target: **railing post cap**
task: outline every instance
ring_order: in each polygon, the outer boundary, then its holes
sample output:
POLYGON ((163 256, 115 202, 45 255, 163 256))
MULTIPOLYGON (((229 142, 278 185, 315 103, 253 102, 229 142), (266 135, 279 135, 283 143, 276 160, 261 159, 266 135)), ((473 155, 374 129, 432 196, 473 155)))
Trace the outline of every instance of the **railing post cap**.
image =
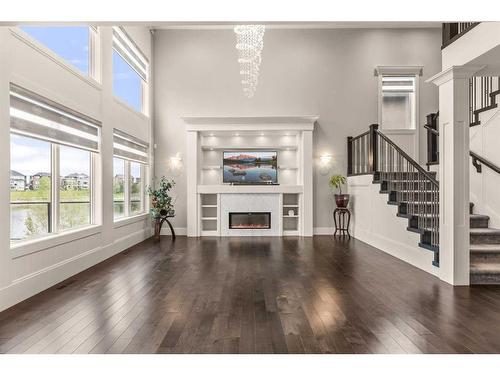
POLYGON ((374 129, 378 129, 379 128, 379 124, 372 124, 371 123, 370 128, 374 129))

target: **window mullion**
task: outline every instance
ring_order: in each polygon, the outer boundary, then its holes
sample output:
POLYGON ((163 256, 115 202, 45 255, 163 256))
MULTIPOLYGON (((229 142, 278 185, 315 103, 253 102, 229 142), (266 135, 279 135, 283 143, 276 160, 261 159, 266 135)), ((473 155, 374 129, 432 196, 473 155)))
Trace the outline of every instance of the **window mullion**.
POLYGON ((55 233, 59 232, 60 201, 60 166, 59 149, 59 145, 52 143, 51 146, 51 151, 52 155, 51 160, 51 211, 50 216, 52 232, 55 233))
POLYGON ((130 197, 130 163, 129 161, 125 161, 124 180, 124 199, 125 217, 131 216, 130 215, 130 204, 131 206, 130 197))

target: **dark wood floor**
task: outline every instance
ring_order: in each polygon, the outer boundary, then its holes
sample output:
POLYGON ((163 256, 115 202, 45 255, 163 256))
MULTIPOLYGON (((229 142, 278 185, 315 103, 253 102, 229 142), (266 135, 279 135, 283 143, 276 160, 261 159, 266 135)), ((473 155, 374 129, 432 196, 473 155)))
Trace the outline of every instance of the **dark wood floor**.
POLYGON ((169 237, 163 237, 160 243, 148 240, 0 314, 0 352, 5 353, 500 353, 500 287, 469 287, 454 288, 423 272, 356 240, 344 241, 325 236, 310 238, 263 238, 189 239, 180 236, 173 244, 169 237))

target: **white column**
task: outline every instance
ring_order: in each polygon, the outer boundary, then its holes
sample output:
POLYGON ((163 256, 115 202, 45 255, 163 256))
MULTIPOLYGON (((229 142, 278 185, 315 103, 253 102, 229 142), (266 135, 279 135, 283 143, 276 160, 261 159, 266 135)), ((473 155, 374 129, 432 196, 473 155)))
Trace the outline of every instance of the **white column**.
POLYGON ((453 66, 429 79, 427 82, 431 82, 439 86, 439 167, 440 193, 440 233, 439 256, 440 278, 453 285, 469 285, 470 259, 469 216, 469 145, 468 90, 469 78, 480 68, 474 67, 453 66))
POLYGON ((301 153, 302 183, 303 187, 302 212, 302 236, 313 236, 313 162, 312 164, 313 156, 313 138, 312 131, 302 131, 301 153))
POLYGON ((8 303, 4 288, 8 287, 12 280, 12 260, 10 248, 10 143, 10 125, 9 106, 10 50, 10 32, 8 27, 0 27, 0 129, 0 224, 0 264, 0 311, 7 307, 8 303))
POLYGON ((187 184, 187 190, 186 194, 187 198, 187 237, 197 237, 199 234, 198 227, 200 218, 198 214, 199 210, 197 192, 199 168, 199 162, 198 158, 199 150, 198 131, 187 131, 187 150, 188 150, 186 158, 187 184))

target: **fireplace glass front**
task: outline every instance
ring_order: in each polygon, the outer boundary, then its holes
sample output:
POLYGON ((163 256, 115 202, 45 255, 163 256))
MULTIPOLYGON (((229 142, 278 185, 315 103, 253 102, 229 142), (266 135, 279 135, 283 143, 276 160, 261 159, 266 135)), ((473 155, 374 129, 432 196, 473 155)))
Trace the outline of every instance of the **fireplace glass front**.
POLYGON ((229 229, 271 229, 271 212, 229 212, 229 229))

